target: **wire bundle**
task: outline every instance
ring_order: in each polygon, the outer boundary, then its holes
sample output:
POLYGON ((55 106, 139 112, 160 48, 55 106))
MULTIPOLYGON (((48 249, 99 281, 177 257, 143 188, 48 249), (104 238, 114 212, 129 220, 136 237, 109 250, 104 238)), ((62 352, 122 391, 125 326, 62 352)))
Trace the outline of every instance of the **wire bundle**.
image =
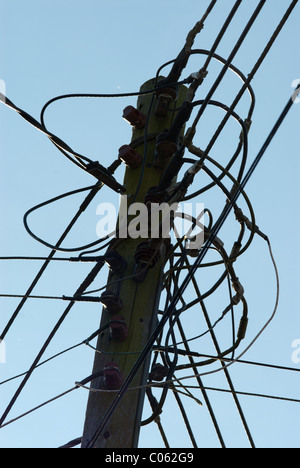
MULTIPOLYGON (((232 62, 266 2, 260 1, 228 58, 219 57, 216 51, 241 4, 241 0, 236 1, 210 50, 191 48, 218 0, 213 0, 202 18, 188 34, 185 45, 178 57, 159 68, 156 75, 156 87, 147 93, 152 95, 152 106, 157 91, 184 83, 189 85, 186 103, 179 111, 179 115, 170 131, 177 133, 190 121, 193 112, 197 112, 184 136, 182 143, 165 171, 159 190, 169 203, 193 200, 214 188, 219 189, 225 197, 224 207, 216 222, 208 207, 203 214, 208 221, 204 227, 205 242, 201 249, 191 255, 187 248, 187 237, 186 232, 181 238, 175 235, 175 241, 168 254, 163 278, 164 302, 160 307, 161 317, 149 341, 143 350, 132 351, 137 354, 136 363, 122 385, 89 444, 88 448, 92 448, 118 405, 127 391, 133 391, 131 383, 146 359, 152 353, 151 371, 146 393, 152 413, 141 424, 157 423, 166 447, 170 446, 159 417, 169 393, 173 393, 181 413, 193 447, 197 447, 197 442, 181 399, 181 394, 194 400, 197 405, 202 405, 202 401, 192 393, 194 386, 182 383, 186 379, 194 378, 196 382, 195 388, 201 391, 203 400, 208 409, 221 446, 225 447, 224 439, 208 395, 209 388, 205 387, 202 380, 203 375, 223 371, 251 446, 256 447, 240 403, 228 369, 233 363, 240 362, 243 355, 254 343, 274 317, 277 309, 279 289, 278 274, 268 237, 257 227, 253 207, 245 192, 245 187, 294 102, 290 99, 250 169, 245 173, 248 153, 248 138, 255 106, 255 94, 250 84, 298 1, 292 2, 247 78, 232 62), (240 256, 249 248, 255 235, 259 235, 267 242, 276 274, 277 290, 275 308, 269 320, 243 353, 235 357, 236 351, 245 337, 249 313, 243 287, 235 271, 235 264, 240 256), (240 136, 235 152, 224 167, 211 156, 212 150, 230 118, 237 122, 241 130, 240 136), (205 149, 198 148, 194 143, 197 136, 197 127, 208 108, 217 108, 226 114, 205 149), (234 72, 242 81, 242 86, 230 107, 212 98, 228 71, 234 72), (204 302, 225 285, 228 284, 228 303, 213 322, 204 302), (239 233, 228 252, 218 234, 232 211, 239 225, 239 233), (187 338, 183 322, 190 309, 200 307, 202 318, 200 332, 187 338), (221 71, 204 99, 196 100, 197 92, 206 78, 213 59, 222 65, 221 71), (197 275, 209 267, 223 268, 222 272, 213 285, 205 292, 200 289, 197 275), (219 344, 216 331, 229 315, 231 323, 230 342, 224 351, 219 344), (191 56, 206 57, 204 64, 199 71, 180 81, 191 56), (235 109, 247 90, 250 98, 248 114, 243 118, 236 113, 235 109), (199 353, 198 347, 209 335, 216 353, 199 353), (205 173, 210 180, 207 185, 189 193, 196 181, 199 173, 205 173), (160 72, 168 65, 172 65, 171 71, 166 79, 159 81, 160 72), (204 263, 205 257, 212 252, 217 253, 220 259, 204 263), (238 204, 241 195, 249 211, 246 216, 238 204), (189 287, 193 289, 194 298, 187 303, 185 294, 189 287), (240 309, 240 325, 236 331, 236 308, 240 309), (237 177, 232 176, 231 170, 240 160, 237 177), (181 177, 174 190, 170 184, 176 175, 181 177), (180 172, 188 164, 190 169, 180 172), (159 387, 159 396, 153 390, 159 387)), ((34 239, 51 249, 40 270, 1 334, 0 340, 4 339, 28 299, 33 298, 32 292, 51 261, 60 259, 54 257, 57 251, 72 252, 81 252, 78 257, 63 260, 78 261, 93 260, 89 255, 112 245, 107 237, 76 248, 63 248, 62 243, 76 222, 106 182, 113 188, 120 188, 112 176, 119 163, 113 162, 108 170, 100 165, 101 176, 95 185, 69 192, 37 205, 24 215, 24 224, 27 231, 34 239), (28 226, 28 218, 30 213, 58 200, 84 191, 88 194, 69 225, 56 244, 49 243, 35 235, 28 226), (92 247, 97 247, 93 251, 85 252, 92 247)), ((60 139, 47 130, 44 118, 47 107, 56 101, 68 98, 104 98, 138 96, 141 92, 116 94, 72 94, 59 96, 48 101, 42 109, 40 123, 1 94, 1 101, 46 135, 61 152, 80 168, 89 172, 89 164, 93 164, 92 160, 76 152, 60 139)), ((97 261, 91 272, 77 290, 27 372, 14 377, 23 377, 22 381, 0 420, 0 428, 14 421, 5 422, 7 417, 34 370, 50 360, 41 362, 42 357, 56 333, 76 302, 76 298, 96 291, 87 291, 103 266, 102 261, 97 261)), ((104 329, 100 329, 86 340, 67 349, 63 353, 83 345, 88 345, 104 329)), ((93 378, 83 380, 57 398, 88 383, 93 378)), ((200 221, 191 216, 191 224, 194 228, 200 221)), ((135 195, 136 199, 143 177, 143 169, 135 195)), ((147 148, 147 124, 144 139, 147 148)), ((32 261, 42 259, 29 257, 32 261)), ((57 358, 61 352, 50 359, 57 358)))

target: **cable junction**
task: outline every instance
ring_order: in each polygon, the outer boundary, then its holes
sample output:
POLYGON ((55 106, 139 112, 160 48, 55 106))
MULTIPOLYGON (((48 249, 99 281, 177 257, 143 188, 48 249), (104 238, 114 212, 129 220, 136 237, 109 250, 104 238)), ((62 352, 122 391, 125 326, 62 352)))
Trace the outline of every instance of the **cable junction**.
MULTIPOLYGON (((218 2, 212 0, 202 17, 188 33, 184 44, 176 58, 165 63, 157 69, 152 90, 129 93, 99 94, 77 93, 60 95, 49 100, 42 108, 39 121, 0 93, 1 102, 19 114, 25 121, 44 134, 62 154, 78 167, 98 179, 96 184, 67 192, 35 205, 24 214, 23 221, 27 234, 50 250, 49 256, 13 255, 0 257, 1 262, 42 261, 42 265, 25 294, 0 294, 0 299, 17 298, 21 299, 0 335, 0 344, 12 329, 27 300, 59 300, 68 303, 26 372, 21 373, 1 382, 0 386, 18 378, 22 379, 0 418, 1 429, 81 387, 92 393, 112 393, 112 399, 85 448, 94 448, 98 439, 108 437, 106 427, 128 392, 144 390, 148 400, 148 414, 141 423, 142 427, 155 422, 167 449, 170 445, 160 417, 170 393, 174 397, 185 428, 194 449, 199 445, 183 402, 186 398, 199 408, 206 406, 221 447, 226 448, 226 441, 211 400, 211 392, 229 393, 232 397, 242 426, 251 447, 255 449, 255 440, 238 397, 245 396, 299 403, 299 399, 252 391, 237 391, 228 369, 234 364, 285 371, 295 375, 300 369, 241 359, 256 342, 276 315, 279 299, 279 275, 268 235, 257 224, 254 209, 245 189, 300 94, 300 83, 286 104, 257 155, 249 166, 249 143, 256 100, 252 82, 297 4, 297 0, 292 1, 249 74, 242 73, 233 63, 266 4, 266 0, 259 0, 227 58, 216 53, 238 12, 243 0, 235 1, 210 48, 193 48, 197 38, 211 17, 218 2), (135 271, 128 274, 126 260, 114 250, 124 242, 118 226, 110 235, 81 246, 64 247, 64 241, 76 223, 105 185, 120 195, 128 195, 127 188, 116 180, 113 174, 125 161, 118 156, 107 169, 96 161, 75 151, 59 137, 48 131, 45 122, 45 114, 50 105, 69 99, 119 98, 138 97, 149 95, 149 108, 146 116, 136 111, 134 127, 140 125, 144 133, 133 141, 130 156, 143 145, 143 153, 133 163, 132 169, 139 169, 139 179, 130 200, 132 204, 140 197, 148 167, 147 156, 150 144, 156 142, 154 162, 158 166, 169 151, 159 184, 149 189, 144 204, 150 208, 152 203, 179 204, 192 200, 197 203, 200 196, 218 192, 222 204, 220 214, 210 205, 199 213, 186 216, 175 210, 170 227, 170 239, 166 242, 162 239, 146 242, 135 252, 135 271), (126 376, 122 376, 118 366, 111 361, 106 368, 83 379, 67 390, 8 421, 8 416, 35 370, 84 345, 103 355, 134 357, 134 364, 126 376), (141 282, 150 269, 158 262, 162 248, 166 249, 162 278, 158 317, 148 341, 142 349, 111 353, 89 343, 109 332, 110 340, 126 341, 131 327, 122 311, 121 290, 133 281, 141 282), (267 243, 276 279, 276 297, 273 312, 254 338, 248 336, 248 322, 256 320, 247 300, 244 280, 238 276, 239 259, 251 246, 256 237, 267 243), (47 349, 74 306, 87 309, 97 303, 110 318, 88 338, 42 360, 47 349), (28 218, 31 214, 68 197, 86 192, 86 196, 56 243, 40 238, 29 226, 28 218), (92 263, 91 270, 73 294, 52 295, 32 294, 50 264, 60 265, 64 262, 75 263, 92 263), (238 135, 233 154, 222 165, 214 153, 215 146, 231 121, 238 127, 238 135), (214 96, 228 74, 241 80, 241 87, 230 105, 219 101, 214 96), (223 113, 223 118, 206 146, 201 146, 201 135, 196 130, 209 112, 223 113), (172 111, 172 125, 161 134, 154 134, 150 128, 150 118, 155 108, 157 119, 172 111), (219 388, 203 384, 203 377, 222 372, 228 388, 219 388), (222 68, 205 96, 199 96, 203 83, 209 82, 212 62, 222 68), (134 378, 149 360, 150 370, 146 385, 134 386, 134 378), (98 276, 105 264, 115 276, 105 287, 99 287, 98 276), (246 93, 250 99, 245 115, 238 115, 237 106, 246 93), (192 57, 200 60, 198 71, 183 76, 192 57), (226 222, 231 223, 230 247, 224 242, 222 230, 226 222), (203 244, 190 249, 197 229, 203 230, 203 244), (186 84, 186 96, 183 105, 176 105, 179 87, 186 84), (210 310, 207 298, 221 297, 219 310, 210 310), (177 223, 180 219, 185 221, 185 233, 179 233, 177 223), (193 330, 186 331, 185 323, 192 318, 194 322, 193 330), (212 283, 198 287, 211 273, 212 283), (160 75, 163 69, 172 66, 166 77, 160 75), (59 252, 66 252, 66 256, 54 257, 59 252), (220 340, 220 330, 225 330, 220 340), (71 252, 80 252, 72 257, 71 252)), ((81 436, 61 448, 71 448, 83 443, 81 436)))

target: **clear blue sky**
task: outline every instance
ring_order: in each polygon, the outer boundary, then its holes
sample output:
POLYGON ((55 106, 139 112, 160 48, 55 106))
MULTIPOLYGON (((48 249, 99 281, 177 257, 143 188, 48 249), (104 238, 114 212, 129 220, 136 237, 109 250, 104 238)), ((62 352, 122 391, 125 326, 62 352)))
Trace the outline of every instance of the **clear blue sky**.
MULTIPOLYGON (((153 77, 161 64, 176 57, 183 46, 187 33, 202 16, 209 0, 151 0, 112 0, 108 2, 100 0, 0 0, 1 12, 0 48, 0 79, 5 81, 7 96, 18 106, 37 118, 44 103, 54 96, 66 93, 112 93, 137 91, 142 83, 153 77)), ((294 106, 247 187, 247 192, 254 206, 258 225, 270 238, 280 274, 280 300, 277 316, 264 334, 244 358, 249 360, 294 367, 300 370, 300 365, 292 361, 292 342, 300 338, 299 291, 299 138, 300 108, 299 104, 294 106)), ((16 113, 0 105, 1 209, 2 226, 0 256, 48 256, 48 250, 27 235, 22 222, 23 214, 34 205, 67 191, 93 184, 94 180, 62 156, 45 136, 33 128, 16 113)), ((125 105, 135 104, 135 98, 125 99, 78 99, 62 101, 51 106, 45 116, 47 127, 77 151, 107 166, 115 159, 119 147, 131 140, 131 130, 121 117, 125 105)), ((253 160, 292 92, 292 81, 300 79, 299 54, 296 40, 299 29, 300 10, 298 5, 253 82, 257 102, 249 139, 249 165, 253 160)), ((82 434, 88 392, 80 389, 0 431, 0 447, 54 448, 82 434)), ((28 300, 6 338, 6 364, 0 364, 0 382, 27 369, 67 304, 57 301, 28 300)), ((257 237, 249 249, 236 265, 236 271, 245 288, 250 320, 247 337, 240 350, 246 347, 271 315, 276 297, 276 282, 266 243, 257 237)), ((241 395, 240 400, 257 447, 299 448, 299 404, 241 395)), ((53 361, 35 372, 16 403, 7 420, 68 389, 91 372, 94 352, 84 346, 53 361)), ((229 368, 236 390, 299 398, 299 374, 238 364, 229 368)), ((268 0, 259 18, 233 63, 248 74, 290 2, 286 0, 268 0)), ((74 308, 46 352, 48 357, 83 340, 99 327, 100 315, 99 305, 85 304, 74 308)), ((72 295, 89 270, 90 266, 53 261, 33 293, 52 296, 72 295)), ((32 230, 54 244, 84 198, 82 194, 57 203, 34 214, 30 220, 32 230)), ((209 392, 227 447, 249 447, 231 395, 209 392)), ((24 294, 39 268, 40 262, 0 262, 0 294, 24 294)), ((117 197, 105 188, 77 225, 65 244, 68 248, 95 240, 97 220, 96 209, 100 201, 118 202, 117 197)), ((206 409, 185 398, 185 403, 199 447, 218 447, 218 441, 206 409)), ((195 48, 209 48, 232 6, 234 0, 220 0, 195 43, 195 48)), ((172 447, 191 447, 179 415, 175 415, 175 401, 171 396, 164 409, 162 421, 172 447)), ((245 0, 217 52, 226 58, 258 1, 245 0)), ((240 86, 240 81, 230 73, 214 97, 230 105, 240 86)), ((232 124, 212 153, 222 163, 226 161, 226 150, 232 147, 232 135, 238 136, 239 129, 232 124)), ((156 425, 141 429, 140 447, 163 447, 156 425)), ((208 116, 199 127, 195 144, 204 146, 219 116, 218 112, 208 116)), ((2 331, 20 299, 0 298, 0 327, 2 331)), ((0 411, 2 415, 20 380, 0 386, 0 411)), ((227 388, 222 373, 202 378, 206 386, 227 388)), ((199 99, 203 98, 220 68, 214 63, 205 83, 198 93, 199 99)), ((219 235, 224 241, 235 238, 238 226, 229 223, 219 235)), ((217 211, 219 199, 213 192, 199 201, 217 211)), ((227 299, 219 296, 207 302, 213 315, 227 299)), ((201 68, 202 58, 193 57, 183 77, 201 68)), ((249 100, 247 95, 237 109, 244 119, 249 100)), ((189 334, 197 316, 190 313, 186 325, 189 334)), ((107 270, 97 279, 99 287, 105 285, 107 270)), ((211 352, 205 339, 198 352, 211 352)), ((226 339, 226 331, 221 328, 220 340, 226 339)), ((122 168, 115 176, 122 183, 122 168)), ((200 175, 196 185, 201 188, 202 180, 200 175)))

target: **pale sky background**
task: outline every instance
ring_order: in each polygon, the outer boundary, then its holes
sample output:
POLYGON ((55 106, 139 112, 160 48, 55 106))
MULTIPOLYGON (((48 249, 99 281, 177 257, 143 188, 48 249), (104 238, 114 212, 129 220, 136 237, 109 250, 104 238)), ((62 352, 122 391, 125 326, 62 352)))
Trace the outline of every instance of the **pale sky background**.
MULTIPOLYGON (((110 0, 0 0, 1 12, 0 53, 0 79, 5 81, 7 97, 38 120, 41 108, 48 99, 64 93, 112 93, 137 91, 144 82, 153 77, 162 64, 176 57, 183 46, 187 33, 202 16, 209 0, 110 0)), ((299 138, 300 104, 293 107, 246 189, 254 207, 258 226, 270 237, 280 276, 280 301, 276 318, 244 359, 300 369, 300 363, 292 361, 292 343, 300 338, 299 297, 299 138)), ((2 220, 0 256, 48 256, 49 250, 28 236, 22 224, 23 214, 34 205, 65 192, 93 184, 95 180, 70 162, 39 132, 9 108, 0 105, 1 215, 2 220)), ((47 128, 68 143, 72 148, 107 167, 117 156, 118 148, 131 140, 131 129, 122 118, 123 107, 137 103, 135 98, 116 99, 71 99, 55 103, 45 114, 47 128)), ((248 166, 254 159, 291 94, 293 80, 300 79, 298 38, 300 13, 298 4, 253 82, 257 102, 249 139, 248 166)), ((88 391, 81 389, 0 430, 0 448, 54 448, 82 435, 88 391)), ((0 364, 0 381, 26 371, 66 306, 64 301, 28 300, 6 337, 6 363, 0 364)), ((244 287, 249 309, 249 329, 240 351, 247 346, 272 314, 276 295, 276 280, 266 243, 260 238, 256 238, 250 248, 234 267, 244 287)), ((240 395, 240 401, 257 448, 299 448, 299 403, 240 395)), ((94 353, 86 347, 81 347, 36 370, 8 416, 7 421, 66 390, 91 373, 94 353)), ((236 390, 300 399, 299 373, 237 364, 229 368, 236 390)), ((247 76, 290 3, 286 0, 268 0, 254 26, 233 63, 247 76)), ((82 341, 99 327, 101 308, 96 304, 80 304, 75 306, 45 353, 45 358, 82 341)), ((41 237, 54 245, 85 196, 80 194, 38 211, 29 219, 31 228, 41 237)), ((32 294, 55 296, 72 295, 92 266, 53 261, 32 294)), ((249 444, 231 395, 209 391, 209 396, 228 448, 248 448, 249 444)), ((34 261, 0 261, 0 294, 24 294, 42 264, 34 261)), ((102 201, 118 203, 117 195, 104 188, 78 223, 64 245, 70 247, 86 244, 96 239, 97 205, 102 201)), ((205 405, 200 408, 190 399, 182 397, 199 447, 220 447, 205 405)), ((160 417, 172 447, 192 447, 180 416, 177 412, 175 399, 170 396, 160 417)), ((219 0, 193 47, 209 49, 233 4, 233 0, 219 0)), ((227 58, 243 27, 258 1, 244 0, 217 53, 227 58)), ((213 156, 222 163, 228 160, 227 150, 235 146, 240 130, 235 123, 230 125, 213 151, 213 156)), ((240 79, 230 72, 214 97, 229 105, 241 86, 240 79)), ((208 113, 200 124, 194 143, 199 146, 205 146, 222 112, 208 113)), ((152 424, 141 429, 140 447, 164 447, 156 425, 152 424)), ((1 297, 0 328, 2 332, 20 300, 1 297)), ((20 382, 19 378, 0 387, 0 410, 2 414, 20 382)), ((216 190, 197 201, 214 210, 214 219, 218 217, 221 198, 216 190)), ((233 217, 219 236, 229 245, 237 236, 238 226, 233 217)), ((209 75, 196 97, 203 100, 221 66, 213 62, 209 75)), ((224 376, 220 373, 202 378, 206 386, 227 388, 224 376)), ((202 56, 193 56, 182 77, 200 69, 203 63, 202 56)), ((218 295, 208 301, 209 312, 221 311, 225 299, 218 295)), ((198 316, 190 311, 185 322, 190 337, 198 316)), ((249 100, 247 94, 236 110, 245 118, 249 100)), ((202 345, 191 348, 204 353, 212 351, 206 339, 202 345)), ((105 285, 108 270, 103 270, 97 281, 98 287, 105 285)), ((228 329, 219 326, 220 343, 226 342, 228 329)), ((215 274, 208 270, 206 279, 210 285, 215 281, 215 274)), ((117 180, 122 184, 123 168, 116 173, 117 180)), ((195 187, 203 186, 200 174, 195 187)), ((145 406, 145 417, 149 416, 149 407, 145 406)))

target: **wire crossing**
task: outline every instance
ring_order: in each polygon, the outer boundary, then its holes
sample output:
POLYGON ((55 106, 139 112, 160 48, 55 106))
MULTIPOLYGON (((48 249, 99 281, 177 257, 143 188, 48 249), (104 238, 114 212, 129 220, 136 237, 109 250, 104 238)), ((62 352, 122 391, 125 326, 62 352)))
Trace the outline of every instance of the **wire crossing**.
MULTIPOLYGON (((199 438, 190 419, 184 402, 188 399, 200 412, 206 409, 220 446, 226 449, 226 437, 223 433, 220 415, 216 414, 211 394, 220 392, 231 395, 243 431, 251 448, 256 448, 255 437, 241 402, 241 397, 268 399, 294 404, 300 402, 298 398, 237 389, 230 371, 232 365, 296 374, 299 369, 262 362, 241 359, 256 342, 275 317, 279 301, 279 275, 268 235, 257 226, 254 208, 246 192, 246 187, 293 107, 300 90, 298 86, 278 117, 255 158, 249 162, 249 144, 256 103, 253 81, 299 1, 291 2, 249 73, 242 71, 233 63, 264 10, 266 0, 258 0, 227 58, 217 53, 242 6, 242 0, 235 1, 211 46, 203 49, 193 48, 204 27, 209 27, 219 0, 212 0, 202 17, 188 33, 184 44, 177 57, 160 66, 150 83, 135 92, 110 94, 76 93, 60 95, 49 100, 41 109, 40 122, 0 92, 1 103, 18 113, 25 121, 44 134, 63 155, 79 168, 98 180, 95 184, 67 192, 35 205, 24 214, 23 223, 28 235, 50 251, 48 256, 19 255, 1 256, 0 262, 43 262, 25 294, 0 292, 1 299, 21 298, 0 335, 0 345, 9 333, 13 337, 15 323, 19 318, 27 301, 33 299, 69 302, 28 368, 0 382, 0 388, 12 381, 22 379, 0 417, 0 430, 79 389, 88 391, 90 401, 105 401, 101 414, 90 429, 61 447, 71 448, 81 444, 82 448, 93 448, 106 445, 112 436, 108 429, 115 417, 125 411, 126 401, 135 401, 139 416, 133 444, 137 444, 139 429, 152 423, 156 424, 165 447, 169 448, 168 433, 161 416, 171 397, 176 405, 192 447, 198 448, 199 438), (81 154, 46 128, 45 117, 48 106, 70 99, 111 99, 138 97, 137 109, 127 105, 123 116, 134 129, 131 143, 120 148, 119 156, 107 168, 93 158, 81 154), (129 209, 138 201, 147 209, 143 221, 151 219, 153 205, 177 206, 171 217, 167 241, 163 235, 163 216, 159 221, 158 237, 152 238, 148 223, 146 241, 134 240, 134 250, 128 242, 129 236, 122 236, 121 220, 110 235, 76 247, 64 247, 64 242, 82 215, 105 186, 130 200, 129 209), (83 346, 95 353, 95 361, 103 366, 65 391, 8 420, 9 415, 35 371, 83 346), (248 325, 256 319, 247 300, 243 280, 238 273, 240 259, 250 248, 257 237, 266 243, 275 273, 276 295, 273 311, 255 338, 248 337, 248 325), (81 307, 83 303, 99 303, 103 309, 100 327, 89 337, 45 359, 44 355, 73 308, 81 307), (29 216, 56 202, 86 192, 87 194, 57 242, 42 238, 30 227, 29 216), (50 265, 61 265, 66 262, 82 264, 90 262, 93 266, 72 295, 34 294, 34 290, 50 265), (136 315, 128 316, 124 292, 132 289, 135 300, 146 288, 147 278, 156 276, 152 305, 153 317, 147 338, 137 342, 131 337, 138 334, 136 315), (228 128, 233 122, 239 132, 233 153, 223 166, 215 155, 215 148, 228 128), (241 85, 231 104, 219 101, 215 96, 229 75, 239 78, 241 85), (190 200, 197 204, 203 195, 211 200, 216 192, 222 201, 219 212, 211 201, 195 215, 180 212, 179 207, 190 200), (198 129, 210 112, 223 116, 207 143, 198 129), (202 379, 216 373, 222 374, 228 388, 207 385, 202 379), (224 223, 231 224, 231 232, 238 231, 229 248, 223 237, 224 223), (123 163, 127 166, 123 184, 113 175, 123 163), (243 115, 238 114, 238 105, 246 95, 249 99, 248 109, 243 115), (186 73, 192 58, 199 60, 199 69, 193 73, 186 73), (102 284, 101 270, 108 265, 110 279, 102 284), (193 248, 197 230, 202 232, 203 243, 193 248), (214 65, 221 67, 217 77, 211 81, 210 72, 214 65), (209 303, 214 297, 218 298, 218 310, 211 310, 209 303), (121 347, 128 340, 137 343, 136 347, 121 347), (203 84, 210 86, 205 96, 200 96, 203 84), (179 220, 184 221, 185 232, 179 232, 179 220), (186 325, 192 316, 194 325, 192 330, 186 325), (168 122, 163 132, 159 129, 162 122, 168 122), (162 77, 161 72, 168 67, 170 72, 162 77), (215 280, 207 286, 209 274, 215 280), (95 346, 90 343, 95 339, 99 340, 95 346), (141 372, 144 377, 136 384, 141 372)), ((130 217, 125 226, 127 234, 132 226, 130 217)), ((140 313, 139 327, 144 326, 140 313)))

